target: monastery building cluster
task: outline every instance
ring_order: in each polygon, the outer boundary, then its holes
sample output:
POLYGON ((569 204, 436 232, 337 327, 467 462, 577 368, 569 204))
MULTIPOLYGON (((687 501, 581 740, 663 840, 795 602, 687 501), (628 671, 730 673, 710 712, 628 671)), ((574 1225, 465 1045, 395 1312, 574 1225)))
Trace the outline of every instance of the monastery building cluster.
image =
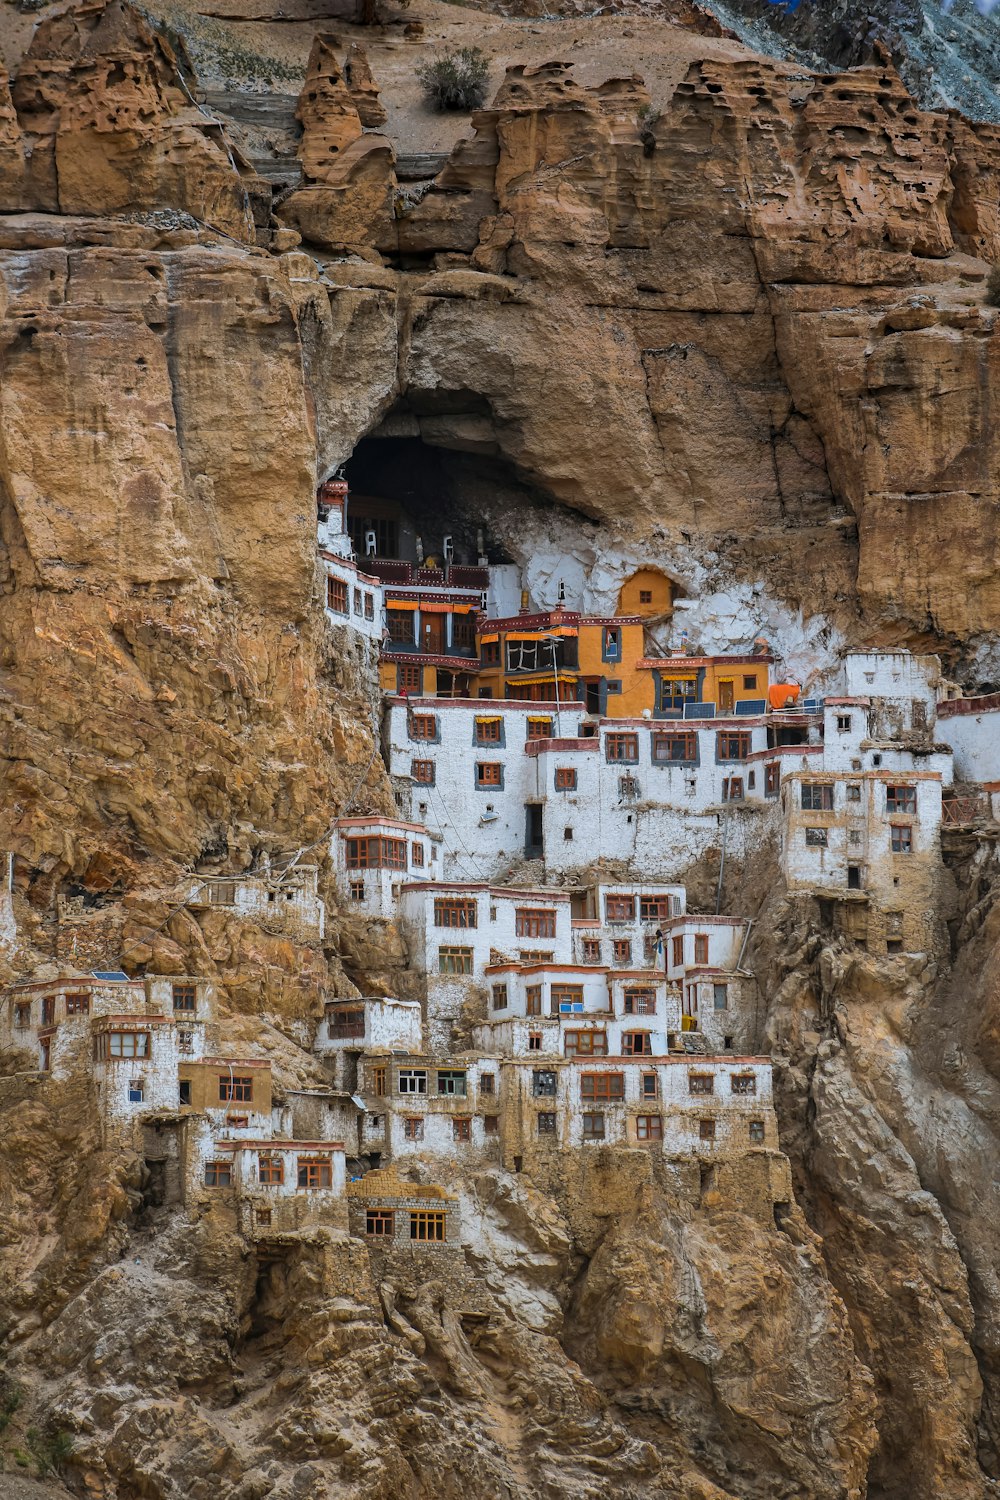
MULTIPOLYGON (((408 996, 327 995, 308 1045, 325 1085, 299 1090, 277 1086, 269 1059, 232 1046, 217 987, 206 977, 70 970, 10 987, 0 1004, 0 1047, 9 1062, 0 1089, 30 1073, 51 1089, 75 1083, 92 1089, 107 1141, 142 1153, 149 1201, 215 1213, 258 1245, 323 1226, 361 1237, 372 1247, 458 1251, 463 1237, 458 1195, 433 1180, 490 1162, 549 1181, 580 1152, 623 1147, 671 1164, 694 1204, 723 1201, 777 1219, 792 1195, 773 1108, 771 1059, 762 1055, 762 999, 747 963, 750 923, 717 910, 691 910, 684 873, 707 856, 723 866, 773 837, 788 894, 813 901, 844 939, 886 960, 937 947, 942 825, 995 815, 1000 794, 1000 697, 963 699, 941 682, 937 659, 890 651, 848 654, 837 694, 808 697, 783 677, 763 639, 728 657, 669 647, 675 584, 652 566, 624 580, 613 616, 532 605, 512 564, 456 559, 450 537, 429 557, 415 526, 396 502, 359 497, 334 480, 319 490, 319 540, 329 622, 352 633, 376 661, 383 701, 382 752, 397 806, 393 817, 353 810, 332 822, 328 848, 337 912, 398 933, 407 954, 408 996)), ((320 946, 329 926, 317 864, 191 876, 181 900, 195 918, 216 908, 320 946)), ((7 867, 3 934, 13 922, 7 867)))

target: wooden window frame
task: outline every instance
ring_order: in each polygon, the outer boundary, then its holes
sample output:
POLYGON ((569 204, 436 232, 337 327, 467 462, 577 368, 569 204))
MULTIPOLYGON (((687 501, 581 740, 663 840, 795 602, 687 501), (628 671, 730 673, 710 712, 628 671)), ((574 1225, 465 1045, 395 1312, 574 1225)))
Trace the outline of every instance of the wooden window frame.
POLYGON ((387 1093, 388 1077, 388 1069, 386 1064, 367 1065, 365 1074, 366 1092, 375 1097, 385 1097, 387 1093))
POLYGON ((565 1056, 578 1058, 603 1057, 608 1056, 607 1043, 607 1033, 603 1030, 588 1030, 567 1029, 563 1034, 565 1056))
POLYGON ((332 612, 346 617, 349 616, 349 587, 347 582, 331 575, 327 575, 327 608, 332 612))
POLYGON ((542 1014, 543 1000, 543 987, 539 985, 526 986, 525 992, 526 1000, 526 1016, 537 1016, 542 1014))
POLYGON ((311 1191, 332 1189, 333 1184, 333 1164, 330 1157, 310 1157, 296 1156, 296 1179, 298 1188, 311 1191))
POLYGON ((415 1117, 403 1116, 404 1140, 411 1141, 424 1141, 424 1120, 422 1116, 415 1117))
POLYGON ((91 997, 89 992, 70 992, 65 995, 65 1013, 67 1017, 75 1015, 89 1015, 91 997))
POLYGON ((584 1001, 584 985, 580 985, 558 982, 552 982, 550 986, 550 1001, 553 1013, 573 1014, 575 1012, 561 1012, 561 1005, 582 1005, 584 1001))
POLYGON ((710 943, 709 934, 694 934, 694 966, 705 966, 709 964, 710 943))
POLYGON ((636 902, 635 896, 630 895, 618 895, 608 894, 605 898, 605 919, 607 923, 631 923, 635 922, 636 902))
POLYGON ((734 731, 727 730, 717 732, 716 741, 716 751, 718 761, 733 761, 738 762, 745 761, 751 752, 752 739, 749 731, 734 731))
POLYGON ((916 815, 917 811, 917 786, 904 783, 886 784, 886 812, 893 814, 916 815))
POLYGON ((536 717, 528 716, 526 728, 526 741, 552 738, 554 726, 552 717, 536 717))
POLYGON ((253 1075, 231 1075, 227 1073, 217 1075, 219 1079, 219 1100, 226 1103, 253 1102, 253 1075))
POLYGON ((636 1141, 663 1141, 663 1117, 658 1114, 645 1114, 635 1116, 636 1141))
POLYGON ((498 762, 475 762, 475 774, 477 787, 502 787, 502 764, 498 762))
POLYGON ((555 790, 568 791, 575 791, 577 787, 577 771, 575 767, 555 767, 554 784, 555 790))
POLYGON ((638 733, 621 731, 606 734, 605 741, 605 754, 607 763, 624 764, 635 764, 639 762, 638 745, 638 733))
POLYGON ((692 731, 661 731, 652 732, 651 755, 654 764, 674 764, 683 765, 698 764, 698 743, 697 734, 692 731))
POLYGON ((890 824, 890 853, 909 856, 913 851, 913 830, 911 825, 890 824))
POLYGON ((503 745, 503 720, 500 716, 493 718, 477 719, 475 723, 474 744, 479 745, 503 745))
POLYGON ((688 1072, 688 1096, 699 1097, 715 1096, 715 1078, 713 1073, 688 1072))
POLYGON ((606 1072, 585 1072, 580 1074, 580 1097, 582 1101, 619 1101, 625 1099, 625 1078, 623 1073, 615 1071, 606 1072))
POLYGON ((756 1075, 750 1071, 746 1073, 736 1074, 730 1074, 731 1094, 745 1097, 757 1094, 757 1082, 756 1075))
POLYGON ((437 716, 432 714, 413 714, 410 721, 410 739, 420 741, 437 741, 437 716))
POLYGON ((174 1013, 193 1015, 197 1007, 197 986, 193 984, 172 984, 172 1008, 174 1013))
POLYGON ((649 1057, 653 1056, 652 1045, 652 1035, 650 1031, 635 1031, 623 1032, 621 1037, 622 1043, 622 1055, 630 1057, 649 1057))
POLYGON ((606 1140, 605 1123, 605 1117, 603 1111, 588 1111, 582 1113, 582 1140, 606 1140), (599 1121, 599 1130, 596 1126, 599 1121))
POLYGON ((656 990, 648 987, 632 987, 624 989, 623 1000, 623 1015, 633 1015, 652 1016, 656 1014, 656 990))
POLYGON ((451 896, 434 898, 433 921, 435 927, 453 930, 475 930, 478 924, 478 902, 475 898, 451 896))
POLYGON ((538 938, 547 939, 556 937, 557 914, 554 910, 546 908, 515 908, 515 934, 519 937, 538 938))
POLYGON ((411 779, 415 784, 432 786, 436 784, 436 766, 434 760, 416 759, 411 759, 410 775, 411 779))
POLYGON ((472 1115, 452 1115, 453 1142, 460 1143, 471 1143, 472 1137, 472 1115))
POLYGON ((613 964, 621 966, 627 966, 631 964, 632 958, 632 941, 628 938, 614 938, 612 942, 613 955, 613 964))
POLYGON ((283 1186, 285 1180, 284 1159, 279 1156, 269 1156, 258 1154, 257 1175, 258 1183, 262 1186, 283 1186))
POLYGON ((800 785, 800 807, 806 811, 834 811, 834 787, 832 783, 815 782, 803 781, 800 785))
POLYGON ((232 1186, 232 1160, 226 1159, 212 1158, 205 1162, 203 1182, 205 1186, 217 1188, 232 1186))
POLYGON ((441 945, 438 949, 438 973, 442 975, 459 976, 471 975, 474 971, 473 948, 456 945, 441 945))
POLYGON ((365 1232, 367 1236, 379 1239, 394 1238, 395 1232, 395 1215, 393 1209, 375 1208, 369 1207, 366 1211, 366 1223, 365 1232))
POLYGON ((442 1210, 410 1210, 410 1240, 419 1243, 444 1243, 446 1239, 446 1212, 442 1210))

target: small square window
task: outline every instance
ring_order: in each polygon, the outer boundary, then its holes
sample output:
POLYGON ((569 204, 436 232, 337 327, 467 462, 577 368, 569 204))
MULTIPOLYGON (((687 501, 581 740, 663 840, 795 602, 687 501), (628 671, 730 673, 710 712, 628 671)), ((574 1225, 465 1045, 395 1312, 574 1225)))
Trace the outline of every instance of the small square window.
POLYGON ((859 784, 853 783, 848 783, 846 790, 846 797, 848 801, 860 802, 861 798, 861 788, 859 784))
POLYGON ((128 1099, 130 1103, 141 1103, 144 1099, 144 1082, 140 1079, 130 1080, 128 1091, 128 1099))
POLYGON ((836 720, 836 727, 839 732, 848 732, 851 730, 852 720, 850 715, 837 715, 836 720))
POLYGON ((891 839, 891 851, 895 854, 911 854, 913 845, 912 840, 912 828, 907 825, 891 825, 890 831, 891 839))
POLYGON ((751 1120, 748 1125, 749 1140, 755 1144, 764 1144, 766 1136, 764 1120, 751 1120))
POLYGON ((805 842, 807 847, 820 847, 825 848, 828 844, 828 832, 826 828, 812 827, 805 829, 805 842))
POLYGON ((365 898, 365 887, 363 879, 350 880, 349 887, 349 896, 352 901, 363 901, 365 898))
POLYGON ((542 1112, 537 1115, 537 1132, 539 1135, 548 1134, 554 1134, 556 1131, 556 1114, 553 1112, 542 1112))
POLYGON ((530 1032, 528 1039, 528 1051, 542 1051, 542 1034, 537 1032, 530 1032))
POLYGON ((703 1141, 714 1141, 716 1134, 716 1123, 714 1119, 701 1119, 699 1122, 699 1138, 703 1141))

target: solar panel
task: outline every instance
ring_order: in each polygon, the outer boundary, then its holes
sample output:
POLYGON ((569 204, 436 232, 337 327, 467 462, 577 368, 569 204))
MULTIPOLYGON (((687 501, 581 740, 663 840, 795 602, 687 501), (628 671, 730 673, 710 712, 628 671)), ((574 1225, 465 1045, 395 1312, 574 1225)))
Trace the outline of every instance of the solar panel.
POLYGON ((92 977, 99 980, 112 981, 128 981, 129 977, 126 973, 120 970, 112 971, 100 971, 96 970, 91 972, 92 977))
POLYGON ((735 711, 737 715, 757 715, 765 713, 766 709, 766 699, 751 699, 749 700, 737 700, 735 711))
POLYGON ((685 702, 684 719, 706 719, 715 717, 716 711, 715 704, 699 702, 685 702))

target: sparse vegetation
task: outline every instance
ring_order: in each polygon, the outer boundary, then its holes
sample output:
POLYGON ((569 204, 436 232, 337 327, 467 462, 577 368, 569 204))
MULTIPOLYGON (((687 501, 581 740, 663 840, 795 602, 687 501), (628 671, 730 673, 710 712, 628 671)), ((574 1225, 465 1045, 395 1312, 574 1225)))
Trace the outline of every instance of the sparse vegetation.
POLYGON ((637 111, 637 123, 645 157, 652 155, 656 148, 655 127, 660 117, 660 109, 650 102, 640 106, 637 111))
POLYGON ((1000 307, 1000 263, 992 267, 988 274, 986 281, 986 294, 985 299, 988 305, 1000 307))
POLYGON ((0 1438, 5 1434, 15 1414, 20 1406, 23 1394, 21 1388, 9 1380, 4 1376, 0 1385, 0 1438))
POLYGON ((27 1451, 15 1450, 15 1460, 20 1467, 28 1467, 33 1464, 38 1478, 62 1475, 64 1467, 74 1448, 74 1439, 68 1431, 58 1429, 50 1433, 42 1433, 38 1428, 32 1427, 27 1430, 25 1439, 27 1451))
POLYGON ((419 67, 416 72, 428 102, 438 111, 470 111, 481 107, 485 100, 489 71, 489 60, 478 47, 464 47, 445 54, 419 67))

